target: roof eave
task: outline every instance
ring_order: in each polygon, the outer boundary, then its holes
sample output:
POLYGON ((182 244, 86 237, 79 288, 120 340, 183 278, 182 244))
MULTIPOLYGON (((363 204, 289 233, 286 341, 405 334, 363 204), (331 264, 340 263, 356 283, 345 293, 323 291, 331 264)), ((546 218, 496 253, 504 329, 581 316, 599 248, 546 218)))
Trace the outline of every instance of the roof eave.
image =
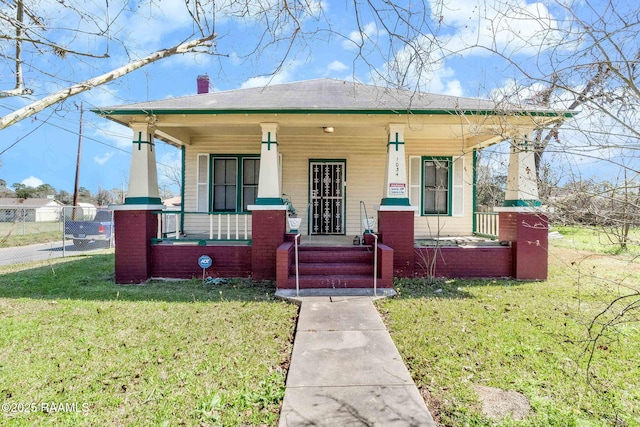
POLYGON ((176 114, 187 115, 210 115, 257 114, 328 114, 379 115, 461 115, 470 116, 474 115, 491 116, 525 116, 538 117, 569 118, 575 116, 578 112, 569 110, 559 111, 551 111, 521 110, 513 111, 482 109, 414 109, 403 110, 399 109, 282 109, 163 109, 118 109, 95 109, 89 110, 99 115, 105 117, 124 115, 143 115, 147 116, 176 114))

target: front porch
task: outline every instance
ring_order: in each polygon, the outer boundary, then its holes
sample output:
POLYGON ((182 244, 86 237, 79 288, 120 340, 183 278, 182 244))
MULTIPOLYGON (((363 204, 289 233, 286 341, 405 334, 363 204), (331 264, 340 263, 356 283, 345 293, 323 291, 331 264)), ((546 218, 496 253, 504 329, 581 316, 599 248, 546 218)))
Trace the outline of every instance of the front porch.
POLYGON ((116 206, 116 282, 139 283, 154 277, 250 277, 256 280, 276 280, 279 288, 303 287, 314 288, 392 286, 393 277, 514 277, 518 279, 546 279, 546 218, 533 208, 539 205, 530 136, 535 129, 563 119, 556 112, 536 108, 510 113, 490 101, 437 96, 329 80, 320 80, 112 107, 97 112, 132 128, 134 135, 129 189, 124 205, 116 206), (507 140, 512 146, 508 173, 505 212, 475 214, 476 150, 507 140), (157 138, 182 149, 183 178, 179 211, 165 211, 159 196, 154 145, 157 138), (287 219, 298 209, 303 225, 287 228, 287 219), (197 261, 204 254, 214 262, 203 272, 197 261))
MULTIPOLYGON (((242 277, 258 279, 275 279, 278 289, 392 289, 394 277, 426 277, 473 278, 507 277, 540 279, 542 274, 546 274, 546 254, 541 244, 547 229, 525 225, 522 230, 538 232, 536 240, 518 243, 518 231, 512 222, 520 220, 524 224, 542 219, 536 214, 520 214, 516 216, 509 212, 494 214, 496 232, 501 224, 506 231, 498 239, 474 235, 451 237, 415 237, 406 220, 413 221, 412 211, 390 212, 380 210, 377 226, 370 234, 332 236, 300 234, 296 242, 296 235, 285 231, 284 211, 275 211, 281 215, 277 219, 260 210, 258 215, 280 223, 280 227, 260 227, 262 231, 277 230, 269 236, 261 236, 257 246, 254 234, 248 234, 246 239, 236 239, 238 229, 219 231, 217 224, 238 225, 244 228, 244 216, 214 216, 206 223, 214 227, 183 233, 179 228, 170 233, 163 226, 163 219, 172 218, 179 225, 181 212, 149 214, 149 225, 156 225, 155 230, 150 230, 148 268, 143 277, 125 267, 122 261, 118 270, 118 282, 144 281, 149 278, 177 278, 202 277, 203 271, 196 261, 203 255, 209 256, 214 262, 203 274, 214 277, 242 277), (533 276, 527 277, 517 263, 518 246, 521 260, 528 259, 527 265, 534 265, 533 276), (531 250, 539 252, 532 256, 531 250), (405 218, 404 223, 397 215, 405 218)), ((122 227, 124 211, 117 211, 116 227, 122 227)), ((119 250, 122 259, 130 260, 129 247, 119 250)), ((248 227, 256 227, 253 216, 249 216, 248 227)))

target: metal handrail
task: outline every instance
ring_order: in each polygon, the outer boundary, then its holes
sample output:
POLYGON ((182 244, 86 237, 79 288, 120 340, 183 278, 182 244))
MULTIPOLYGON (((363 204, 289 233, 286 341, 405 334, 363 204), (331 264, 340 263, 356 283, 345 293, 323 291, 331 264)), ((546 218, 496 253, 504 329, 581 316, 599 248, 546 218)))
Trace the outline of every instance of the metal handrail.
POLYGON ((298 243, 298 239, 299 239, 301 235, 300 233, 296 234, 296 235, 294 239, 295 261, 295 265, 296 285, 296 297, 299 297, 299 260, 298 243))
POLYGON ((364 210, 364 214, 367 221, 367 227, 363 230, 362 234, 363 234, 361 242, 364 241, 364 235, 368 230, 370 235, 374 237, 374 255, 373 276, 373 280, 374 296, 377 296, 377 268, 378 246, 378 235, 372 231, 374 230, 368 228, 369 224, 369 217, 367 212, 366 205, 364 201, 360 201, 360 221, 361 227, 365 227, 362 218, 362 213, 364 210))
MULTIPOLYGON (((364 210, 364 213, 365 218, 367 221, 367 227, 369 224, 369 218, 365 203, 364 201, 360 201, 359 217, 361 234, 364 234, 367 230, 362 219, 362 214, 364 210)), ((371 232, 374 230, 370 230, 371 232)))
POLYGON ((374 292, 374 296, 377 296, 377 264, 378 242, 378 235, 374 233, 372 233, 372 234, 374 238, 374 263, 373 276, 374 292))

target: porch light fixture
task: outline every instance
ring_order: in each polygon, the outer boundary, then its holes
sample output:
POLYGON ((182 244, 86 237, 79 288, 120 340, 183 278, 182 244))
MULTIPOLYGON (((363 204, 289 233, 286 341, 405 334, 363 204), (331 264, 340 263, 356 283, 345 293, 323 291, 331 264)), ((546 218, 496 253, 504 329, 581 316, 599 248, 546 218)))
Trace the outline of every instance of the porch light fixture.
POLYGON ((326 133, 332 133, 334 132, 334 128, 331 126, 327 126, 323 127, 323 132, 326 133))

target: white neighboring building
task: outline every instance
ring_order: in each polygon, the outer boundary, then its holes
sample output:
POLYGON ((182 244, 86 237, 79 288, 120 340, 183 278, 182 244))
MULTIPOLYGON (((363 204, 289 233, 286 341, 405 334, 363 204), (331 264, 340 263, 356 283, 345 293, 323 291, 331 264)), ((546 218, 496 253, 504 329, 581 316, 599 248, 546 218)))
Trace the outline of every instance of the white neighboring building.
POLYGON ((63 204, 53 199, 43 198, 29 198, 25 199, 17 198, 0 198, 0 222, 13 222, 17 221, 38 222, 53 222, 60 221, 62 217, 63 204))

